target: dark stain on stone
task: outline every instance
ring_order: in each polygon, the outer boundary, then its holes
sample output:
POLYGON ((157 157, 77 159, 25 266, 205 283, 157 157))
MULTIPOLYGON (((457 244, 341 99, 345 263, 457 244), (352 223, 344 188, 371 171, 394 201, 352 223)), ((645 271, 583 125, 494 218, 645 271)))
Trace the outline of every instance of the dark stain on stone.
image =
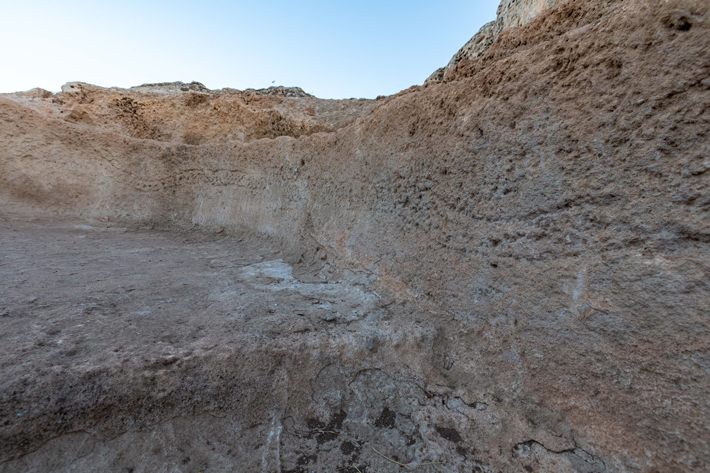
POLYGON ((455 429, 436 426, 435 428, 438 434, 445 439, 455 443, 459 443, 463 440, 459 433, 455 429))
POLYGON ((297 465, 307 465, 311 463, 313 463, 317 461, 317 457, 316 453, 311 455, 305 455, 300 457, 297 461, 297 465))
POLYGON ((307 428, 311 430, 322 429, 325 427, 325 423, 322 422, 314 418, 312 418, 307 420, 307 428))
POLYGON ((350 441, 346 441, 342 443, 341 442, 340 448, 341 452, 345 455, 349 455, 355 451, 357 447, 351 442, 350 441))
POLYGON ((390 410, 389 408, 385 407, 382 412, 378 419, 376 419, 375 423, 375 427, 384 428, 395 428, 396 413, 390 410))
POLYGON ((332 415, 326 430, 338 430, 342 429, 343 422, 347 417, 346 411, 342 410, 338 413, 332 415))
POLYGON ((316 436, 316 440, 319 445, 336 439, 338 435, 339 434, 333 431, 324 431, 322 432, 317 434, 316 436))
POLYGON ((279 473, 309 473, 310 469, 306 468, 304 470, 304 466, 317 462, 317 457, 316 453, 311 455, 305 455, 298 458, 296 467, 290 470, 281 469, 279 473))
POLYGON ((308 438, 313 434, 316 434, 316 441, 320 444, 336 439, 340 433, 344 420, 348 417, 345 411, 341 409, 340 413, 333 414, 327 426, 325 423, 313 418, 307 420, 307 426, 310 431, 308 438))

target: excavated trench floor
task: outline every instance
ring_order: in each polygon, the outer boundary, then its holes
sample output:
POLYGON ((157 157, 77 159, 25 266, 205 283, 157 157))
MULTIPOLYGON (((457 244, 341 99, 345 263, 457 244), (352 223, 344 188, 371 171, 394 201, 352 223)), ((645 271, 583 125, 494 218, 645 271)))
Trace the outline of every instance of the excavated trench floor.
POLYGON ((430 323, 432 315, 374 292, 366 279, 354 274, 342 281, 318 258, 309 259, 265 238, 252 235, 222 235, 195 230, 177 231, 131 228, 108 222, 0 214, 0 472, 120 471, 134 473, 148 471, 192 472, 225 471, 303 473, 307 472, 466 471, 552 471, 602 471, 601 464, 581 450, 553 452, 532 441, 480 453, 479 447, 499 435, 507 409, 501 399, 467 399, 465 393, 429 383, 438 354, 432 343, 439 331, 430 323), (507 467, 491 469, 483 454, 507 467))
POLYGON ((0 220, 0 358, 2 441, 0 471, 332 471, 385 470, 401 468, 367 446, 376 436, 380 451, 398 445, 404 453, 417 443, 418 428, 412 420, 403 418, 396 427, 393 403, 420 405, 428 400, 417 384, 395 381, 381 371, 377 347, 406 330, 389 330, 392 302, 385 303, 377 293, 341 280, 328 280, 321 262, 294 265, 285 262, 299 260, 299 253, 280 252, 277 245, 262 237, 209 234, 198 230, 166 231, 126 227, 107 222, 52 218, 25 218, 11 213, 0 220))
MULTIPOLYGON (((303 282, 293 276, 293 267, 283 260, 288 257, 263 238, 223 236, 197 231, 172 232, 124 227, 105 222, 39 218, 29 220, 6 214, 0 221, 0 363, 5 424, 19 424, 20 436, 29 437, 16 449, 15 459, 0 465, 0 471, 48 471, 68 467, 88 471, 103 463, 107 471, 159 471, 174 463, 180 471, 233 468, 235 459, 250 460, 239 449, 261 449, 259 469, 270 469, 274 429, 267 428, 262 440, 246 447, 234 432, 242 429, 221 413, 231 408, 203 399, 196 408, 181 398, 166 425, 163 414, 146 421, 131 418, 126 425, 100 428, 107 420, 94 417, 77 421, 78 412, 70 413, 68 421, 54 411, 95 410, 91 398, 71 387, 42 383, 49 377, 80 380, 86 375, 121 378, 127 391, 135 375, 184 377, 190 384, 192 365, 179 370, 186 360, 197 360, 207 371, 217 369, 215 359, 254 355, 253 348, 243 343, 246 337, 263 345, 264 351, 272 340, 300 338, 299 344, 311 345, 323 342, 323 333, 336 326, 349 327, 346 332, 367 334, 376 306, 381 304, 379 296, 343 281, 327 281, 325 276, 301 267, 303 282), (47 415, 75 425, 57 436, 43 431, 47 415), (180 407, 189 412, 189 418, 180 418, 180 407), (157 368, 178 367, 168 374, 157 368), (225 450, 215 452, 215 442, 225 450)), ((251 356, 255 371, 274 360, 267 353, 260 359, 251 356)), ((163 388, 159 378, 145 395, 159 399, 163 388)), ((296 470, 313 458, 306 456, 296 460, 296 470)), ((257 392, 255 397, 279 397, 272 392, 257 392)), ((259 390, 238 384, 228 389, 259 390)), ((206 399, 210 389, 198 389, 206 399)))

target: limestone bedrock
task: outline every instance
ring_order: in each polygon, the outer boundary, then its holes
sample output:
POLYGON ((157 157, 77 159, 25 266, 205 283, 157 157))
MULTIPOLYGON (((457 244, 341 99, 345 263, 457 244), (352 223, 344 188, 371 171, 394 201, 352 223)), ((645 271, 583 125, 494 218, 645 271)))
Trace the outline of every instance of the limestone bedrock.
POLYGON ((498 18, 448 69, 427 83, 378 100, 320 100, 297 88, 210 91, 198 82, 149 84, 129 89, 103 88, 73 81, 55 95, 39 89, 0 96, 0 198, 3 204, 0 255, 0 332, 3 339, 0 421, 0 471, 64 471, 71 469, 203 471, 232 468, 247 471, 399 471, 405 467, 417 471, 710 471, 710 326, 710 3, 699 0, 503 1, 498 18))

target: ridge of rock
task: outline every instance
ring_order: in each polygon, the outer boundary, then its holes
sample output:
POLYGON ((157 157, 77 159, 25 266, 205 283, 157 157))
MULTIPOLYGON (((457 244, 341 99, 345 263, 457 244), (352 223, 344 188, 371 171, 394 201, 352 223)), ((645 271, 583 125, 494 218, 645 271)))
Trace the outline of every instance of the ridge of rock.
POLYGON ((317 98, 297 87, 276 86, 262 89, 247 89, 242 91, 233 89, 210 90, 197 81, 189 84, 181 82, 146 84, 125 89, 116 87, 105 88, 81 82, 70 82, 63 85, 60 92, 55 94, 39 89, 5 96, 26 100, 25 104, 38 111, 66 121, 136 138, 193 145, 209 142, 247 141, 284 136, 297 137, 322 132, 331 132, 348 125, 367 114, 380 103, 375 100, 361 99, 333 100, 317 98))

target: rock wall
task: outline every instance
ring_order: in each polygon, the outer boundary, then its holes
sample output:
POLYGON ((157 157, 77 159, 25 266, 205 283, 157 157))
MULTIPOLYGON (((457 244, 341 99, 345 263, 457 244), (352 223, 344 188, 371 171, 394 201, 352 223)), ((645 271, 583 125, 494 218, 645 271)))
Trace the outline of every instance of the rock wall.
MULTIPOLYGON (((247 228, 279 237, 308 253, 323 252, 332 268, 348 269, 376 281, 378 291, 416 302, 438 331, 432 371, 416 375, 444 389, 505 400, 516 415, 496 432, 498 441, 525 423, 561 441, 554 446, 542 438, 510 438, 507 450, 515 455, 538 450, 562 454, 580 449, 609 471, 702 471, 710 467, 708 386, 709 382, 710 230, 710 8, 705 0, 560 1, 529 21, 530 13, 548 4, 502 4, 498 18, 521 27, 504 29, 481 56, 461 59, 442 79, 375 102, 320 102, 310 97, 286 97, 256 94, 256 101, 269 104, 257 112, 247 107, 242 116, 270 117, 274 110, 289 110, 276 121, 219 116, 222 102, 234 111, 253 100, 248 93, 181 91, 155 97, 148 88, 120 92, 83 86, 47 99, 38 93, 0 97, 0 192, 4 200, 80 215, 167 225, 198 225, 215 229, 247 228), (309 118, 308 106, 324 107, 322 119, 309 118)), ((483 454, 489 465, 504 465, 496 452, 483 454)), ((461 435, 475 436, 475 425, 461 435)), ((476 445, 490 450, 485 438, 476 445)))

